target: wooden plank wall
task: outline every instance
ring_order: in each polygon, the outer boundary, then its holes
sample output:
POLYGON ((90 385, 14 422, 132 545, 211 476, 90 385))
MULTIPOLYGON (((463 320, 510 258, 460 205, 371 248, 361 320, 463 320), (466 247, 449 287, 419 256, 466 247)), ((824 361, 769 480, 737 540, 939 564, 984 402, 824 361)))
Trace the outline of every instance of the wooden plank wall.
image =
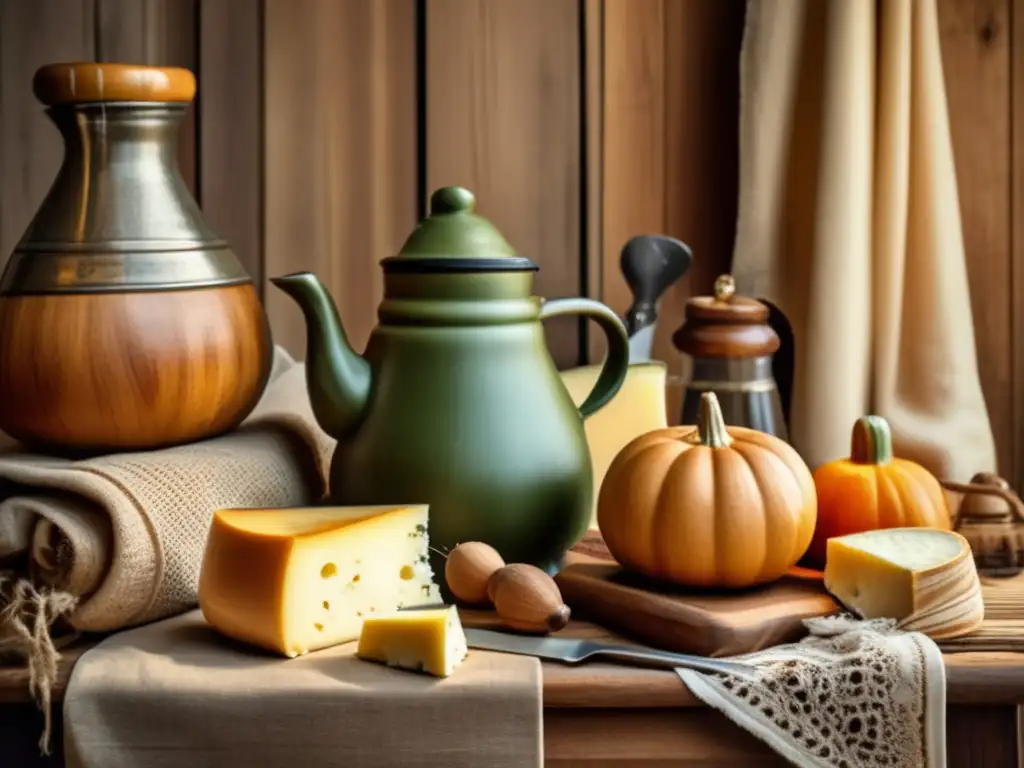
POLYGON ((1012 0, 939 0, 939 15, 947 94, 959 190, 981 379, 994 430, 1001 473, 1014 476, 1019 486, 1024 480, 1024 455, 1015 446, 1016 436, 1024 426, 1024 413, 1014 414, 1014 391, 1024 388, 1024 378, 1013 379, 1013 365, 1024 337, 1014 342, 1012 319, 1012 275, 1014 271, 1011 225, 1012 88, 1010 66, 1012 0))
MULTIPOLYGON (((427 189, 453 184, 471 188, 477 193, 479 213, 491 219, 517 249, 540 264, 536 292, 549 297, 579 295, 585 291, 581 283, 582 183, 580 3, 575 0, 475 0, 429 0, 425 6, 425 164, 427 189)), ((578 324, 571 319, 549 320, 548 337, 554 356, 563 364, 575 363, 580 353, 578 324)))
MULTIPOLYGON (((653 355, 668 362, 675 381, 683 374, 683 360, 669 339, 682 322, 686 298, 711 291, 715 277, 729 268, 735 231, 739 84, 738 62, 745 6, 744 0, 604 0, 603 47, 602 173, 600 242, 590 255, 601 278, 597 295, 622 315, 628 308, 631 296, 619 269, 619 249, 633 234, 666 234, 684 240, 695 252, 692 268, 661 302, 653 355)), ((670 414, 678 414, 682 391, 678 385, 668 388, 670 414)))
MULTIPOLYGON (((383 283, 377 261, 397 250, 417 220, 417 151, 416 12, 414 0, 374 0, 370 2, 295 2, 291 0, 266 0, 263 30, 265 145, 264 271, 269 276, 307 269, 318 273, 332 291, 353 343, 362 349, 373 325, 383 283)), ((301 352, 306 329, 296 305, 278 290, 266 291, 266 302, 277 340, 296 353, 301 352)))
MULTIPOLYGON (((312 268, 328 282, 356 346, 366 343, 382 284, 376 261, 395 251, 423 212, 428 191, 441 184, 463 184, 477 192, 480 212, 493 219, 518 249, 541 264, 536 291, 549 297, 584 294, 602 298, 621 314, 629 301, 618 267, 618 250, 631 234, 658 232, 680 237, 694 248, 695 266, 664 302, 655 349, 678 376, 683 364, 669 342, 689 294, 708 291, 715 275, 728 268, 734 235, 738 72, 745 0, 359 0, 35 0, 0 3, 0 264, 7 256, 48 188, 60 160, 60 141, 31 95, 31 73, 45 61, 95 59, 187 65, 198 73, 201 90, 179 144, 182 171, 215 229, 227 237, 261 286, 274 274, 312 268)), ((1024 290, 1024 242, 1015 223, 1024 220, 1024 98, 1024 0, 938 0, 981 374, 1004 473, 1024 482, 1024 304, 1012 300, 1024 290)), ((601 340, 569 319, 548 329, 552 352, 561 367, 601 357, 601 340)), ((263 288, 276 340, 302 355, 304 331, 299 313, 279 291, 263 288)))

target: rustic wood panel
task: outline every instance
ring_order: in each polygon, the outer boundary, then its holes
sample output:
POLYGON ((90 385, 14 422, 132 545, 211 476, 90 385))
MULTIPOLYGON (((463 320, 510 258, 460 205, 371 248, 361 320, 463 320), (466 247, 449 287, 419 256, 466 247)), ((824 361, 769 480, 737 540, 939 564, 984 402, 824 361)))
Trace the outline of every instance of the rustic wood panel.
POLYGON ((199 178, 203 210, 214 230, 230 242, 240 260, 261 289, 263 280, 263 185, 264 181, 263 110, 263 3, 247 0, 203 0, 200 6, 199 101, 199 143, 201 151, 199 178))
MULTIPOLYGON (((1019 491, 1024 489, 1024 301, 1020 301, 1024 294, 1024 0, 1012 0, 1011 72, 1012 146, 1011 150, 1012 174, 1011 203, 1011 266, 1012 278, 1011 289, 1012 323, 1013 397, 1011 419, 1014 440, 1013 447, 1014 462, 1012 470, 1014 484, 1019 491)), ((998 414, 989 413, 992 418, 999 418, 998 414)))
POLYGON ((147 0, 95 0, 95 59, 101 61, 144 63, 147 45, 147 14, 150 4, 147 0))
MULTIPOLYGON (((700 707, 689 709, 663 710, 544 710, 545 766, 571 766, 575 768, 615 768, 619 766, 642 766, 646 768, 672 768, 686 766, 713 766, 717 768, 752 768, 764 766, 785 766, 790 764, 760 741, 718 713, 700 707)), ((952 768, 1013 768, 1019 765, 1016 742, 1015 708, 1011 706, 951 706, 948 711, 947 746, 947 764, 952 768)))
POLYGON ((603 204, 602 208, 603 300, 621 316, 629 308, 630 293, 619 267, 620 249, 630 237, 640 234, 664 234, 666 203, 665 131, 666 99, 666 64, 665 51, 667 39, 665 0, 605 0, 603 139, 603 204))
MULTIPOLYGON (((603 225, 602 221, 603 191, 604 33, 604 0, 584 0, 582 8, 584 33, 583 41, 584 53, 584 165, 582 172, 584 179, 584 243, 583 252, 586 296, 600 299, 603 295, 603 225)), ((590 361, 599 361, 606 345, 602 335, 587 329, 585 336, 588 342, 587 356, 590 361)))
POLYGON ((91 60, 94 54, 93 0, 33 0, 29 2, 0 2, 0 268, 5 264, 11 251, 24 232, 53 181, 62 159, 63 145, 57 130, 49 121, 32 93, 32 77, 38 66, 58 60, 91 60))
MULTIPOLYGON (((671 336, 684 320, 686 300, 692 296, 711 293, 716 276, 730 269, 735 232, 738 197, 739 54, 742 41, 745 0, 720 0, 711 4, 700 0, 667 0, 665 14, 665 193, 664 234, 679 238, 693 249, 694 261, 688 273, 666 294, 659 309, 660 317, 653 348, 653 356, 670 362, 670 374, 684 375, 686 362, 671 342, 671 336)), ((669 414, 674 418, 681 408, 682 387, 677 384, 669 387, 669 414)))
MULTIPOLYGON (((694 250, 694 263, 689 273, 663 298, 653 356, 669 363, 670 374, 678 383, 685 361, 671 344, 671 335, 682 323, 685 300, 692 295, 709 292, 716 275, 728 269, 735 231, 737 167, 738 65, 745 3, 741 0, 724 0, 712 4, 701 0, 605 0, 603 137, 602 280, 604 301, 622 315, 632 300, 619 267, 620 248, 631 237, 638 234, 666 234, 683 240, 694 250)), ((679 411, 681 390, 677 382, 668 392, 670 419, 679 411)))
MULTIPOLYGON (((356 346, 361 346, 373 324, 381 284, 377 261, 397 248, 419 215, 417 199, 439 184, 462 183, 476 190, 482 208, 520 250, 541 262, 536 292, 549 296, 585 293, 605 300, 621 314, 630 300, 618 267, 619 248, 633 234, 658 231, 681 238, 695 249, 694 267, 663 303, 655 351, 679 375, 684 363, 669 342, 689 294, 708 291, 714 275, 728 267, 735 216, 737 61, 742 23, 743 0, 528 0, 523 3, 393 0, 341 3, 250 0, 42 0, 0 4, 0 264, 8 254, 52 182, 60 157, 60 140, 31 94, 31 75, 38 65, 61 59, 101 59, 185 65, 197 70, 201 89, 180 144, 182 170, 216 230, 228 238, 256 280, 287 271, 314 268, 334 291, 356 346), (425 12, 424 70, 417 72, 416 5, 425 12), (427 134, 416 136, 422 118, 427 134)), ((1024 97, 1024 11, 1019 0, 938 0, 981 375, 1004 472, 1024 483, 1024 309, 1011 299, 1024 291, 1024 241, 1014 224, 1024 220, 1024 97)), ((305 328, 290 300, 271 289, 267 298, 276 335, 294 352, 302 353, 305 328)), ((578 325, 568 321, 549 330, 556 358, 563 367, 578 360, 578 325)), ((601 334, 590 332, 589 359, 603 355, 601 334)), ((672 412, 678 408, 677 391, 669 394, 672 412)))
POLYGON ((952 706, 948 708, 947 723, 947 764, 952 768, 1016 768, 1022 764, 1018 757, 1016 707, 995 705, 976 706, 952 706))
MULTIPOLYGON (((981 381, 995 437, 1000 471, 1011 474, 1016 464, 1013 455, 1015 436, 1024 425, 1013 420, 1014 387, 1011 324, 1011 209, 1010 15, 1009 0, 938 0, 940 32, 962 219, 981 381)), ((1017 381, 1016 388, 1024 387, 1024 381, 1017 381)))
MULTIPOLYGON (((95 0, 95 57, 97 61, 117 62, 185 67, 196 73, 198 58, 198 0, 95 0)), ((194 105, 182 122, 178 142, 179 165, 183 176, 190 190, 198 197, 197 168, 196 108, 194 105)))
MULTIPOLYGON (((597 768, 695 766, 754 768, 761 766, 783 766, 788 764, 762 743, 719 714, 705 708, 616 710, 544 709, 545 767, 597 768)), ((1020 765, 1013 706, 950 706, 947 719, 947 764, 953 768, 1011 768, 1020 765)), ((58 768, 65 765, 62 741, 62 719, 58 713, 54 721, 53 752, 50 757, 40 757, 35 736, 41 727, 41 715, 33 706, 24 703, 0 705, 0 740, 12 765, 22 768, 58 768)))
MULTIPOLYGON (((315 271, 333 293, 353 346, 362 349, 373 326, 382 286, 379 259, 396 251, 416 223, 417 179, 416 135, 415 8, 414 0, 364 0, 360 2, 300 2, 266 0, 264 30, 265 82, 265 275, 272 276, 305 269, 315 271)), ((266 302, 276 340, 301 357, 304 351, 305 325, 295 304, 277 289, 266 288, 266 302)))
MULTIPOLYGON (((579 295, 585 291, 581 278, 582 187, 580 10, 578 0, 479 0, 470 4, 460 0, 431 0, 426 5, 425 75, 426 139, 426 179, 429 190, 450 184, 471 188, 477 196, 479 213, 491 219, 515 248, 540 264, 535 292, 548 298, 579 295)), ((561 367, 579 362, 579 323, 570 318, 547 323, 550 352, 561 367)))
POLYGON ((782 768, 790 764, 753 736, 717 712, 702 706, 688 709, 648 709, 568 710, 544 709, 544 763, 547 768, 677 768, 700 766, 719 768, 782 768))

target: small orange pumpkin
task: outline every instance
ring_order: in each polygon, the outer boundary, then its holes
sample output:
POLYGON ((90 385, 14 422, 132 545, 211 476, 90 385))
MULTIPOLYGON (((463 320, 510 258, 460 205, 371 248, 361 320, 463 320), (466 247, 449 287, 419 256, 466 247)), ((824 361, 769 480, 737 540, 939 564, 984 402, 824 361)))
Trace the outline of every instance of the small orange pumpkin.
POLYGON ((894 458, 890 426, 884 418, 874 415, 860 417, 853 426, 850 457, 826 463, 818 467, 813 476, 818 496, 818 522, 813 541, 807 555, 807 564, 816 567, 824 567, 827 540, 832 537, 884 528, 928 527, 946 530, 951 529, 951 519, 942 489, 937 479, 921 465, 909 460, 894 458))
POLYGON ((726 427, 715 393, 703 393, 697 427, 683 426, 654 430, 629 442, 612 462, 601 488, 598 506, 598 523, 609 551, 622 566, 636 572, 684 586, 741 588, 778 579, 802 557, 812 539, 816 516, 816 496, 811 472, 794 449, 776 437, 748 428, 726 427))

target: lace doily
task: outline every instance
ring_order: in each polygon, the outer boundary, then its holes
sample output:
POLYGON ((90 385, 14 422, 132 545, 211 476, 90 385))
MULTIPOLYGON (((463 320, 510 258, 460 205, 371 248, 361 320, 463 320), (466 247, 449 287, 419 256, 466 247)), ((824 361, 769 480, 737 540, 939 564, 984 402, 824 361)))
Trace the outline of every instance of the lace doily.
POLYGON ((801 768, 945 768, 945 678, 941 651, 926 635, 896 631, 894 622, 886 620, 862 621, 844 615, 804 621, 811 635, 799 643, 781 646, 736 658, 754 664, 757 676, 747 679, 680 669, 676 671, 693 694, 771 746, 774 750, 801 768))

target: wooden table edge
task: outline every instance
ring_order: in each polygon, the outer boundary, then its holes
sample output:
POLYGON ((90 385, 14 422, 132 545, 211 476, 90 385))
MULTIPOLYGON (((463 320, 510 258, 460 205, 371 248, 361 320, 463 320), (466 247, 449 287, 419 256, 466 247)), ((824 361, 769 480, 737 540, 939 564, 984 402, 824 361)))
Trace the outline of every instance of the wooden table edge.
MULTIPOLYGON (((542 661, 543 699, 546 709, 580 709, 681 708, 703 706, 674 672, 595 663, 578 666, 567 666, 542 661)), ((945 655, 948 701, 952 704, 1024 704, 1024 653, 996 652, 967 652, 945 655)), ((23 667, 0 667, 0 703, 31 703, 28 672, 23 667)), ((57 682, 53 692, 53 702, 61 701, 75 663, 92 645, 85 644, 65 650, 58 664, 57 682)))
MULTIPOLYGON (((542 661, 543 701, 546 709, 660 709, 706 706, 694 696, 674 672, 595 663, 573 666, 542 661)), ((1006 652, 961 652, 944 654, 948 704, 1024 705, 1024 653, 1006 652)), ((0 703, 30 703, 28 672, 24 668, 0 666, 0 703)), ((97 640, 87 640, 64 650, 58 665, 57 681, 53 693, 53 702, 61 701, 75 663, 97 640)), ((574 620, 567 631, 574 635, 626 642, 630 641, 593 624, 574 620)), ((459 610, 466 626, 492 627, 499 622, 491 611, 459 610)), ((576 550, 567 557, 567 562, 599 562, 603 559, 576 550)), ((599 536, 595 534, 583 543, 593 547, 599 536)))

